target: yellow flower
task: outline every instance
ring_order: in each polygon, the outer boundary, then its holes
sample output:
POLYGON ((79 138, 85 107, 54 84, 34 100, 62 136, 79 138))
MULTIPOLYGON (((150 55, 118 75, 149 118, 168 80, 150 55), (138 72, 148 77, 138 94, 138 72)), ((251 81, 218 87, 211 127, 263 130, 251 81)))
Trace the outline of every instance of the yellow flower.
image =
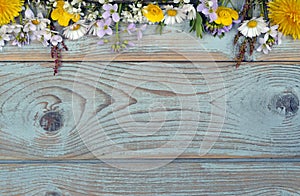
POLYGON ((151 22, 156 23, 154 22, 159 22, 163 20, 164 16, 163 12, 159 6, 151 4, 147 5, 149 6, 144 7, 143 11, 143 15, 151 22))
POLYGON ((216 12, 218 17, 214 22, 218 24, 223 24, 221 25, 227 26, 231 25, 233 21, 232 19, 237 20, 239 16, 238 17, 238 12, 230 8, 224 7, 225 6, 221 6, 217 8, 216 12))
POLYGON ((73 22, 75 22, 79 21, 80 17, 80 15, 78 14, 74 14, 67 12, 64 8, 64 4, 66 3, 62 0, 57 0, 57 4, 56 8, 52 11, 51 16, 52 19, 58 21, 59 25, 64 26, 68 26, 70 20, 72 19, 73 22))
POLYGON ((272 24, 279 25, 279 26, 278 30, 284 34, 282 35, 290 35, 295 39, 300 39, 300 1, 298 0, 274 0, 268 3, 269 18, 272 24))
POLYGON ((20 15, 18 14, 22 11, 22 7, 24 3, 24 0, 0 0, 0 26, 6 24, 7 24, 11 21, 16 17, 20 15))

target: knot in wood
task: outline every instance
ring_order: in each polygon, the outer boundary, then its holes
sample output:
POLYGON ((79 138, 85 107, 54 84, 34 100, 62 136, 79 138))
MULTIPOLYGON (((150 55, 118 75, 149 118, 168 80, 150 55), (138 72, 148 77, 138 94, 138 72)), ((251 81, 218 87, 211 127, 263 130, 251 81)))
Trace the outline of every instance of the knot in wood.
POLYGON ((50 192, 46 192, 45 196, 60 196, 62 195, 58 192, 52 191, 48 191, 50 192))
POLYGON ((285 115, 286 116, 292 116, 296 114, 299 108, 299 100, 297 96, 293 93, 289 92, 288 93, 284 93, 276 96, 274 97, 275 109, 280 113, 285 115))
POLYGON ((52 132, 59 130, 63 125, 63 118, 61 114, 59 112, 55 111, 51 111, 42 116, 40 120, 40 125, 45 131, 52 132))

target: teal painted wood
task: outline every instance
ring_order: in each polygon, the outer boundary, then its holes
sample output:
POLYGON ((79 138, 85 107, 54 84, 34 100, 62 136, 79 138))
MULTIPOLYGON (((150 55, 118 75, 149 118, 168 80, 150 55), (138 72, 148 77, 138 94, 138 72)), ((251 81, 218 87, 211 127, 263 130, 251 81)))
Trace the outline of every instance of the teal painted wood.
POLYGON ((146 158, 165 157, 173 158, 198 157, 204 153, 205 157, 299 157, 299 131, 299 65, 292 63, 248 63, 237 69, 230 63, 223 63, 143 62, 130 63, 118 62, 87 62, 77 63, 64 63, 58 76, 53 77, 51 71, 51 63, 6 63, 1 65, 0 106, 1 116, 0 120, 1 124, 0 131, 1 159, 95 159, 90 150, 99 158, 117 158, 142 157, 146 158), (57 112, 58 124, 51 124, 44 116, 50 112, 57 112), (47 131, 46 125, 53 127, 47 131))
MULTIPOLYGON (((124 61, 143 61, 147 60, 154 61, 159 61, 163 60, 168 61, 188 61, 192 60, 199 61, 225 61, 232 60, 234 56, 233 53, 234 47, 232 47, 234 32, 230 32, 224 39, 215 38, 209 35, 205 35, 203 39, 198 39, 193 33, 189 33, 189 25, 185 23, 182 24, 166 27, 162 35, 156 32, 156 26, 148 26, 147 31, 145 32, 142 40, 136 42, 136 37, 121 33, 122 39, 134 42, 136 45, 121 53, 112 53, 109 44, 101 46, 96 43, 100 40, 99 39, 89 36, 76 41, 70 41, 66 40, 66 44, 70 51, 63 51, 63 60, 68 61, 79 61, 83 60, 88 61, 109 61, 113 60, 124 61)), ((0 61, 52 61, 50 54, 50 47, 44 47, 40 44, 35 42, 28 46, 20 48, 13 46, 7 45, 0 54, 0 61)), ((109 41, 114 42, 114 36, 109 41)))
POLYGON ((85 195, 188 195, 300 195, 299 185, 300 167, 299 163, 267 163, 263 162, 251 163, 187 163, 172 163, 154 170, 138 172, 119 170, 103 163, 93 164, 50 164, 0 165, 0 176, 2 180, 0 182, 0 194, 4 196, 23 195, 72 195, 76 196, 85 195))
POLYGON ((98 40, 94 38, 83 39, 73 42, 66 42, 70 50, 63 53, 64 64, 57 77, 53 77, 50 50, 35 43, 24 48, 6 47, 0 55, 0 195, 140 195, 300 195, 299 184, 299 93, 299 56, 297 52, 300 45, 300 41, 285 40, 281 46, 276 46, 268 56, 257 53, 246 60, 257 60, 251 63, 244 63, 237 71, 234 67, 234 53, 238 49, 231 46, 235 32, 230 32, 223 40, 207 35, 202 40, 196 39, 192 33, 188 33, 188 24, 173 27, 167 27, 162 35, 156 34, 153 26, 149 28, 142 41, 136 43, 136 47, 119 54, 112 54, 107 46, 95 46, 98 40), (160 168, 141 172, 119 170, 118 165, 128 169, 150 168, 154 165, 160 168), (145 164, 133 162, 133 158, 152 158, 145 164), (122 158, 123 164, 115 164, 112 158, 122 158), (178 131, 183 134, 176 139, 172 138, 178 131), (162 145, 172 140, 172 145, 162 145), (111 148, 113 144, 122 148, 111 148), (198 128, 192 131, 195 124, 198 128))
MULTIPOLYGON (((83 38, 77 41, 66 41, 69 51, 63 51, 63 60, 68 61, 124 61, 128 62, 139 61, 199 61, 234 61, 238 48, 233 45, 233 40, 236 30, 227 33, 225 37, 221 39, 205 34, 203 39, 196 38, 194 34, 188 32, 188 24, 181 24, 181 25, 166 27, 162 35, 156 33, 155 26, 149 26, 147 31, 141 41, 134 41, 135 38, 124 35, 122 39, 131 40, 137 45, 121 53, 111 53, 109 45, 97 46, 98 39, 91 37, 83 38)), ((50 47, 44 47, 40 44, 36 43, 32 43, 31 45, 20 48, 18 47, 7 45, 0 54, 0 61, 4 62, 11 61, 53 61, 50 55, 50 47)), ((253 57, 246 57, 245 60, 250 61, 254 60, 259 61, 300 61, 298 53, 300 46, 300 41, 287 38, 278 46, 274 46, 273 50, 268 55, 255 51, 253 57)))

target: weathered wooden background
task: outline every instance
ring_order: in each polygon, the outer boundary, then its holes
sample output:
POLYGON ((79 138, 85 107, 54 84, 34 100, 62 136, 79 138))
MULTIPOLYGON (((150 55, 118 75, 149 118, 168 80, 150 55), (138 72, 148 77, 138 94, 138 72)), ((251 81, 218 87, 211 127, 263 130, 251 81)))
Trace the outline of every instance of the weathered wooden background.
POLYGON ((21 49, 8 45, 0 55, 0 84, 0 195, 184 195, 300 195, 300 117, 299 113, 300 81, 299 54, 300 42, 286 39, 268 55, 257 53, 239 68, 235 68, 233 59, 236 48, 231 46, 234 33, 230 33, 223 39, 206 36, 200 41, 179 27, 167 27, 162 35, 157 35, 151 26, 143 39, 127 52, 112 55, 107 46, 96 46, 97 39, 87 38, 67 43, 70 50, 63 53, 64 62, 57 76, 52 75, 53 60, 49 54, 49 49, 36 44, 21 49))

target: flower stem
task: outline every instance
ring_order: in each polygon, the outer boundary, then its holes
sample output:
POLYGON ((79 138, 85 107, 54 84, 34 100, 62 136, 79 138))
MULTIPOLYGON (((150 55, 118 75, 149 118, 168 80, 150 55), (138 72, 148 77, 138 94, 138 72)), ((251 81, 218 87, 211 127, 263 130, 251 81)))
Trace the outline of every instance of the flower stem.
MULTIPOLYGON (((116 37, 117 43, 120 39, 119 32, 119 22, 120 22, 119 20, 116 24, 116 37)), ((119 16, 120 16, 122 8, 122 3, 120 3, 118 10, 118 12, 119 16)))

